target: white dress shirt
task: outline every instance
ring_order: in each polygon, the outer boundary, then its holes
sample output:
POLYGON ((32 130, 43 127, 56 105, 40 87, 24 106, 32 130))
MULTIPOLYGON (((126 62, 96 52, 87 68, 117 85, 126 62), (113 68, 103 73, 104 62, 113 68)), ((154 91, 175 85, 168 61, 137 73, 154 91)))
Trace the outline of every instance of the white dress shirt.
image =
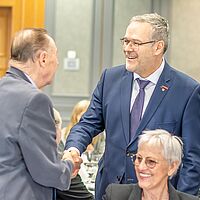
POLYGON ((144 90, 145 90, 145 96, 143 109, 142 113, 142 117, 144 113, 151 97, 155 88, 159 78, 164 68, 165 61, 164 58, 160 66, 156 71, 146 78, 145 79, 139 76, 138 74, 134 73, 134 77, 132 91, 131 101, 130 112, 131 112, 132 107, 137 95, 138 95, 139 91, 139 86, 137 81, 136 80, 138 77, 141 80, 147 80, 151 82, 146 86, 144 90))

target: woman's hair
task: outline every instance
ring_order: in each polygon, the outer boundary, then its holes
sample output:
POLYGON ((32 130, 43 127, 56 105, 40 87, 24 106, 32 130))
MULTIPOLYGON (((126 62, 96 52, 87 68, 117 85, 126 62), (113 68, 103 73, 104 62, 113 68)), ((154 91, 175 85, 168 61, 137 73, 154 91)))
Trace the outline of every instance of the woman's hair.
POLYGON ((169 25, 167 20, 161 16, 156 13, 149 13, 151 14, 138 15, 133 17, 130 21, 130 23, 135 22, 145 23, 149 23, 152 27, 153 31, 152 35, 150 39, 157 41, 162 40, 163 40, 165 45, 164 48, 164 54, 166 50, 167 50, 169 41, 169 25))
POLYGON ((88 105, 89 107, 90 101, 88 100, 82 100, 78 102, 74 107, 72 111, 72 112, 69 124, 68 125, 66 128, 65 134, 64 135, 64 139, 66 139, 72 127, 76 124, 77 124, 81 116, 80 115, 87 111, 88 105))
POLYGON ((170 164, 171 164, 176 161, 177 163, 178 161, 178 167, 180 166, 183 155, 183 143, 181 139, 177 136, 171 134, 165 130, 159 129, 155 130, 153 130, 143 131, 143 134, 139 136, 138 146, 139 148, 142 144, 147 143, 153 146, 161 146, 162 150, 163 156, 168 162, 170 164))

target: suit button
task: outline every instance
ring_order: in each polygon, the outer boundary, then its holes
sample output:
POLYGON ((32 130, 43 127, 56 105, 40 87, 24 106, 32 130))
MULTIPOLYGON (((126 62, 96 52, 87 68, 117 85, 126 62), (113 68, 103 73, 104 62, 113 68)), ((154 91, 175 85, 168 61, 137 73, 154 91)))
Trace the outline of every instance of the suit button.
POLYGON ((127 157, 131 157, 129 156, 131 155, 129 151, 127 151, 126 154, 127 157))

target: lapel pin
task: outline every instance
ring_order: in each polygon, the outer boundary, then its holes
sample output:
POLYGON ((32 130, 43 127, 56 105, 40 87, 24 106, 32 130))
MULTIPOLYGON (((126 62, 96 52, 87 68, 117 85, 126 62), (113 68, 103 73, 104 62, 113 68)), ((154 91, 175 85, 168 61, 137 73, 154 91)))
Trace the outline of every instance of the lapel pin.
POLYGON ((162 85, 161 88, 162 91, 164 91, 168 90, 168 87, 164 85, 162 85))

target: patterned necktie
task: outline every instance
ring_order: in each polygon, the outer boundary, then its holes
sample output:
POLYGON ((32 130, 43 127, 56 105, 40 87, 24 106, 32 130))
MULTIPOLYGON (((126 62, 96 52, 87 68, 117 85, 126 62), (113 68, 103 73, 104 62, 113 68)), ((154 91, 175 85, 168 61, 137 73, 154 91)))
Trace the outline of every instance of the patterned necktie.
POLYGON ((138 83, 140 89, 138 95, 137 95, 131 110, 131 122, 130 120, 131 128, 131 132, 130 141, 135 135, 136 131, 138 127, 142 116, 142 112, 144 103, 145 91, 144 92, 145 87, 149 84, 150 81, 140 80, 141 79, 136 79, 138 83))

